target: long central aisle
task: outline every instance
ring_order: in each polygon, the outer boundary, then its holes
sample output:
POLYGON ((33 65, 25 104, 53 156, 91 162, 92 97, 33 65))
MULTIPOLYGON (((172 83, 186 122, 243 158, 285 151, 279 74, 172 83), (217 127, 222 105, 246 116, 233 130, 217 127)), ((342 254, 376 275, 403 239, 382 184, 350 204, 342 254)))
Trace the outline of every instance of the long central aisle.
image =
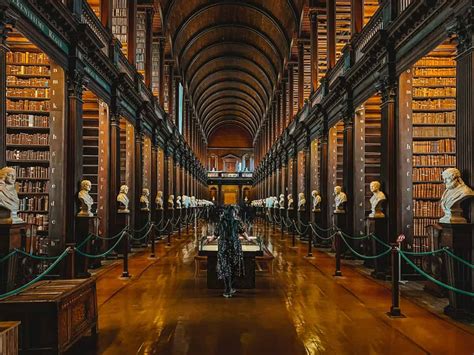
MULTIPOLYGON (((223 298, 220 291, 206 289, 204 271, 198 279, 194 279, 194 264, 195 246, 193 242, 182 242, 165 253, 163 244, 159 247, 162 252, 160 259, 149 267, 136 279, 99 307, 99 335, 97 348, 86 352, 81 345, 80 354, 253 354, 283 354, 287 355, 324 353, 333 354, 413 354, 437 353, 419 344, 431 343, 428 324, 418 324, 428 331, 422 342, 415 341, 400 331, 400 323, 396 326, 391 323, 405 320, 391 320, 383 314, 383 310, 374 311, 374 307, 368 307, 347 288, 338 283, 322 269, 316 267, 303 258, 304 249, 289 249, 289 241, 281 241, 279 235, 270 240, 276 258, 274 277, 266 274, 257 277, 257 289, 240 292, 232 299, 223 298)), ((453 352, 440 349, 440 353, 464 354, 473 344, 473 337, 468 332, 449 323, 431 316, 434 321, 444 323, 452 341, 463 349, 449 347, 453 352)), ((373 286, 376 294, 386 292, 384 288, 359 275, 359 286, 365 282, 373 286)), ((103 292, 99 281, 98 292, 103 292)), ((318 252, 315 257, 324 257, 318 252)))

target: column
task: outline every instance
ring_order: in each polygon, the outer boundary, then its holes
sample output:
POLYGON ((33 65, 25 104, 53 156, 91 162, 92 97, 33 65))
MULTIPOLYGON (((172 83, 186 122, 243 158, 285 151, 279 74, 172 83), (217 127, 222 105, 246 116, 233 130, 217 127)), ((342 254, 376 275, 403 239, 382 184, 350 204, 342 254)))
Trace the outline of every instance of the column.
POLYGON ((139 117, 136 122, 134 131, 135 135, 135 147, 134 151, 135 155, 134 160, 134 201, 130 201, 130 204, 134 206, 134 210, 133 211, 135 216, 134 221, 136 227, 141 228, 139 224, 140 219, 140 206, 139 202, 142 191, 143 185, 143 147, 144 135, 142 126, 143 122, 143 117, 139 117))
POLYGON ((327 125, 327 117, 323 116, 324 127, 323 130, 322 135, 320 138, 320 168, 319 166, 320 174, 320 193, 322 198, 321 207, 321 222, 323 228, 329 228, 331 220, 330 219, 331 211, 330 211, 332 203, 332 191, 329 191, 328 187, 329 171, 329 152, 328 141, 329 131, 327 125))
MULTIPOLYGON (((302 40, 299 40, 298 43, 298 112, 303 107, 304 101, 304 44, 302 40)), ((327 0, 330 1, 332 0, 327 0)))
POLYGON ((179 110, 180 112, 179 89, 180 78, 177 74, 174 77, 174 98, 175 102, 174 111, 174 119, 175 125, 178 129, 179 131, 179 110))
POLYGON ((136 65, 136 28, 137 6, 137 0, 128 0, 128 29, 127 52, 127 56, 128 60, 132 65, 136 65))
POLYGON ((163 177, 163 201, 165 211, 165 215, 168 216, 168 201, 170 193, 170 189, 169 182, 171 177, 169 176, 170 166, 170 153, 169 149, 165 148, 164 149, 163 151, 164 155, 163 177))
POLYGON ((150 193, 151 211, 152 221, 157 222, 156 217, 156 207, 155 200, 158 190, 157 181, 158 183, 158 153, 159 149, 158 134, 158 129, 155 128, 152 139, 151 163, 151 176, 150 193))
MULTIPOLYGON (((303 152, 304 162, 304 190, 305 198, 307 202, 305 209, 306 221, 311 221, 311 202, 310 204, 311 198, 311 146, 310 133, 308 129, 306 132, 306 139, 304 148, 303 152)), ((309 236, 311 236, 311 232, 309 232, 309 236)))
POLYGON ((295 143, 293 148, 292 157, 291 155, 292 163, 292 181, 291 192, 293 196, 294 202, 295 200, 294 206, 295 210, 297 209, 297 205, 298 193, 297 188, 298 172, 297 155, 298 153, 296 143, 295 143))
POLYGON ((351 0, 351 32, 353 37, 355 33, 360 33, 363 27, 363 20, 364 14, 363 12, 364 0, 351 0))
POLYGON ((335 66, 336 62, 336 0, 327 0, 327 62, 328 60, 327 67, 328 71, 335 66))
MULTIPOLYGON (((117 229, 117 214, 118 206, 116 198, 119 191, 121 182, 120 179, 120 110, 118 106, 120 101, 120 96, 116 95, 113 99, 111 108, 109 132, 109 158, 108 167, 109 171, 108 198, 108 227, 107 229, 112 236, 117 229)), ((108 246, 112 245, 109 241, 108 246)))
POLYGON ((110 31, 111 31, 112 27, 112 17, 113 3, 112 5, 113 0, 101 0, 100 3, 100 16, 101 22, 104 27, 110 31))
POLYGON ((168 63, 168 113, 171 120, 172 122, 174 118, 174 98, 173 84, 174 80, 173 78, 174 74, 173 63, 174 62, 170 61, 168 63))
POLYGON ((354 194, 356 193, 354 186, 355 181, 354 148, 354 116, 352 111, 346 113, 346 117, 344 117, 343 146, 343 182, 344 192, 348 195, 348 200, 346 204, 346 232, 352 235, 355 235, 354 227, 355 223, 354 218, 354 212, 357 206, 354 206, 356 199, 354 194))
POLYGON ((319 70, 318 61, 318 13, 316 9, 311 9, 309 13, 310 23, 310 45, 311 61, 310 59, 311 67, 311 93, 315 92, 318 87, 318 68, 319 70))
POLYGON ((82 150, 83 103, 82 96, 83 92, 84 74, 77 58, 72 56, 70 59, 70 70, 67 77, 67 118, 64 123, 64 130, 65 134, 64 139, 65 158, 64 165, 64 182, 63 186, 64 196, 63 201, 64 217, 64 221, 55 221, 60 224, 64 222, 64 236, 62 236, 67 244, 75 244, 76 209, 77 203, 76 199, 82 177, 82 167, 83 165, 82 150))
MULTIPOLYGON (((3 17, 0 20, 0 68, 3 68, 0 72, 0 92, 6 93, 6 70, 5 72, 6 64, 6 52, 9 50, 6 44, 8 33, 11 29, 7 26, 9 21, 7 18, 3 17)), ((0 166, 2 167, 6 166, 6 139, 3 138, 6 137, 6 102, 2 93, 2 98, 0 98, 0 137, 3 137, 0 141, 0 166)))
POLYGON ((282 132, 284 131, 288 124, 287 109, 287 80, 283 78, 282 82, 281 99, 282 107, 281 118, 282 128, 282 132))
POLYGON ((152 57, 153 35, 153 17, 154 13, 153 8, 146 8, 146 32, 145 55, 145 85, 149 88, 151 88, 152 78, 152 57))
MULTIPOLYGON (((456 162, 465 183, 470 187, 474 187, 474 141, 472 137, 472 132, 474 132, 474 104, 473 100, 474 96, 474 84, 473 79, 474 73, 473 34, 473 27, 469 20, 473 18, 473 8, 471 7, 467 16, 459 18, 457 27, 458 37, 458 55, 456 59, 456 90, 457 94, 456 127, 456 162)), ((470 222, 474 224, 474 206, 472 202, 466 209, 465 214, 470 222)))

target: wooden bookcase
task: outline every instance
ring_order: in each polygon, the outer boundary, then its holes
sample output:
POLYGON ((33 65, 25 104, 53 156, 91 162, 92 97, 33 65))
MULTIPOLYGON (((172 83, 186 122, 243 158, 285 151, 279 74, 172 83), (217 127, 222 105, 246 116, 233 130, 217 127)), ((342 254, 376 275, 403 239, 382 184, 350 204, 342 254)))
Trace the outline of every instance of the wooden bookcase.
POLYGON ((147 136, 145 136, 143 142, 142 157, 143 155, 143 171, 142 184, 143 188, 151 189, 151 160, 152 150, 151 139, 147 136))
POLYGON ((63 151, 62 147, 64 103, 64 74, 62 69, 28 40, 18 32, 14 31, 9 34, 8 41, 9 50, 6 54, 6 67, 1 69, 6 72, 6 90, 5 94, 6 110, 6 136, 1 138, 6 141, 6 163, 17 171, 17 188, 20 200, 19 216, 29 225, 28 232, 33 236, 59 235, 61 228, 60 202, 62 187, 62 171, 63 151))
POLYGON ((99 235, 106 235, 107 201, 108 169, 108 108, 106 104, 99 99, 91 91, 84 91, 83 97, 83 179, 91 180, 92 188, 90 193, 96 204, 93 208, 96 211, 99 218, 99 235))
POLYGON ((344 146, 343 131, 344 126, 342 121, 339 121, 335 126, 331 127, 329 131, 328 148, 329 152, 328 167, 328 191, 329 195, 322 198, 329 198, 330 213, 332 219, 334 208, 334 190, 335 186, 343 186, 343 150, 344 146))
POLYGON ((136 21, 136 67, 138 72, 144 76, 145 74, 145 61, 146 39, 146 11, 138 11, 136 21))
POLYGON ((363 17, 364 25, 364 26, 369 22, 371 18, 378 9, 379 7, 379 1, 377 0, 364 0, 363 5, 363 11, 364 19, 363 17))
POLYGON ((127 6, 128 0, 113 0, 112 13, 112 32, 117 39, 121 42, 122 46, 122 51, 125 56, 127 56, 128 30, 128 10, 127 6))
POLYGON ((351 0, 336 0, 336 63, 342 54, 342 50, 346 44, 350 41, 351 35, 351 0))

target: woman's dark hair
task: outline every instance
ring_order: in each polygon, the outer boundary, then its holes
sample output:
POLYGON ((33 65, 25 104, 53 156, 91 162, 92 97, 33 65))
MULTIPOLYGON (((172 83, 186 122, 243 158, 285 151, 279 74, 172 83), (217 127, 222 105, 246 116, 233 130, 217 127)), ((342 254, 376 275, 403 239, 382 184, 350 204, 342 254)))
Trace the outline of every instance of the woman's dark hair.
POLYGON ((238 228, 238 222, 235 218, 234 214, 235 210, 233 206, 225 207, 220 219, 219 224, 219 235, 224 238, 231 238, 237 234, 238 228))

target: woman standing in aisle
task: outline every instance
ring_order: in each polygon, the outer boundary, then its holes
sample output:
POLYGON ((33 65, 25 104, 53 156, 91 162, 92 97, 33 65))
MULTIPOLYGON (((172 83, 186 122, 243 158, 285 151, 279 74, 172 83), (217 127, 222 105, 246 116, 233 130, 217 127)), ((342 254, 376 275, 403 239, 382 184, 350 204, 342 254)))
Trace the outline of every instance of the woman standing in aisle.
POLYGON ((242 247, 239 238, 241 234, 246 240, 250 241, 237 214, 235 207, 231 206, 225 208, 218 225, 214 233, 213 239, 218 238, 218 251, 217 270, 218 278, 224 281, 225 287, 223 297, 230 298, 236 291, 233 287, 235 277, 243 276, 245 272, 242 247))

